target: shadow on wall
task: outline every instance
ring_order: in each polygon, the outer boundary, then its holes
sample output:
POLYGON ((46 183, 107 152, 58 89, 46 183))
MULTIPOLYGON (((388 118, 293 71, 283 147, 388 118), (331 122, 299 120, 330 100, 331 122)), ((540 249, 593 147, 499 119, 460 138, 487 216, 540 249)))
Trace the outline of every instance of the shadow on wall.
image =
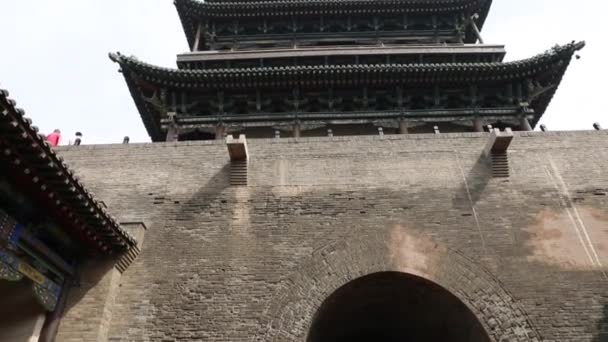
POLYGON ((603 310, 603 315, 602 319, 598 322, 597 327, 597 336, 591 341, 594 342, 608 342, 608 304, 605 304, 603 310))
POLYGON ((109 275, 109 273, 114 267, 116 260, 112 259, 107 259, 103 260, 90 260, 86 262, 80 267, 81 271, 80 278, 76 283, 70 287, 66 304, 64 311, 64 316, 69 314, 70 310, 101 283, 104 278, 109 275))
POLYGON ((229 161, 203 185, 199 187, 197 191, 184 203, 181 204, 176 217, 180 217, 181 220, 186 222, 195 220, 198 214, 209 212, 211 208, 212 210, 214 205, 220 206, 227 203, 227 201, 223 196, 224 191, 229 187, 230 166, 229 161))
MULTIPOLYGON (((481 153, 477 160, 473 166, 464 177, 465 182, 457 192, 457 196, 453 199, 454 207, 462 207, 463 198, 467 198, 470 199, 471 205, 475 205, 480 198, 489 182, 492 177, 490 160, 481 153)), ((466 172, 463 166, 463 171, 466 172)))

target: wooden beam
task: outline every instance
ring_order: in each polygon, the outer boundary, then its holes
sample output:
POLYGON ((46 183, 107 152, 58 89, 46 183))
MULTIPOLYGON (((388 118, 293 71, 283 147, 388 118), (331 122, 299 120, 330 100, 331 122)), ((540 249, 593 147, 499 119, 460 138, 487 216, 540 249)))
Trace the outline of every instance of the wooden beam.
POLYGON ((170 122, 169 128, 168 126, 167 130, 166 141, 169 142, 173 142, 178 141, 179 137, 179 129, 177 125, 177 113, 175 112, 168 112, 167 116, 170 122))
POLYGON ((64 314, 66 306, 71 282, 71 278, 66 278, 64 281, 61 293, 54 311, 47 313, 47 315, 40 335, 39 342, 51 342, 55 341, 59 326, 64 314))
POLYGON ((399 122, 399 134, 408 134, 408 126, 406 121, 402 119, 400 119, 399 122))
POLYGON ((187 96, 185 92, 183 91, 181 91, 180 96, 181 94, 180 104, 181 114, 187 114, 187 96))
POLYGON ((470 23, 477 38, 480 44, 484 44, 484 41, 481 35, 479 28, 476 23, 476 20, 479 19, 479 15, 477 13, 470 18, 470 23))
POLYGON ((167 129, 166 143, 167 142, 175 142, 179 140, 179 131, 178 127, 174 126, 172 126, 167 129))
POLYGON ((42 242, 27 231, 22 231, 20 237, 27 245, 22 246, 20 244, 18 245, 25 250, 30 248, 26 246, 29 246, 34 250, 34 255, 37 251, 44 260, 48 260, 53 265, 59 268, 59 271, 53 269, 54 267, 49 267, 50 270, 52 268, 57 274, 62 276, 66 274, 70 275, 74 275, 75 272, 73 267, 66 262, 57 254, 42 242))
MULTIPOLYGON (((316 121, 342 123, 360 121, 359 122, 382 119, 391 119, 395 120, 404 119, 411 121, 436 122, 445 122, 457 120, 471 120, 472 108, 456 109, 408 110, 389 110, 385 111, 369 110, 346 112, 332 112, 298 113, 297 119, 302 122, 316 121)), ((263 113, 221 115, 221 123, 227 124, 231 123, 265 125, 264 122, 294 122, 294 114, 290 112, 278 113, 273 113, 261 112, 263 113)), ((478 108, 475 114, 487 122, 502 120, 512 122, 517 126, 521 111, 520 107, 507 107, 503 108, 478 108)), ((220 119, 216 114, 208 116, 179 117, 179 127, 184 129, 205 127, 216 127, 220 119)), ((173 123, 164 118, 161 122, 163 129, 168 129, 173 123)))
POLYGON ((533 130, 527 117, 526 116, 522 116, 520 120, 521 126, 521 130, 524 131, 531 131, 533 130))
POLYGON ((473 121, 474 131, 477 132, 483 132, 484 130, 483 126, 483 122, 480 117, 476 117, 473 121))
POLYGON ((194 51, 199 51, 199 48, 201 40, 202 30, 203 30, 202 23, 199 23, 197 29, 195 37, 195 40, 192 47, 191 51, 196 52, 194 51))
POLYGON ((225 130, 225 126, 221 124, 217 124, 215 128, 215 139, 217 140, 221 140, 224 138, 225 130))

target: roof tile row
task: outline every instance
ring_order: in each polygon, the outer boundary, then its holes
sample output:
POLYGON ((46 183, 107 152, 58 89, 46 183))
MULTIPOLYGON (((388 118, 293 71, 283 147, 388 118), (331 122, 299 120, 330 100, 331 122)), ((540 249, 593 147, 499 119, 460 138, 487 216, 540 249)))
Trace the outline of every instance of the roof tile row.
POLYGON ((130 73, 134 76, 151 82, 168 86, 189 88, 198 87, 229 88, 256 87, 271 82, 277 85, 297 83, 312 79, 319 83, 331 84, 337 81, 346 79, 356 82, 366 82, 370 79, 380 79, 388 83, 452 82, 487 81, 498 81, 508 79, 521 79, 570 61, 573 54, 584 46, 584 42, 573 43, 562 46, 557 46, 546 52, 531 58, 512 62, 476 63, 401 64, 345 65, 329 65, 239 68, 229 69, 173 69, 156 66, 139 61, 137 58, 124 56, 119 53, 110 54, 110 58, 121 65, 123 72, 130 73))

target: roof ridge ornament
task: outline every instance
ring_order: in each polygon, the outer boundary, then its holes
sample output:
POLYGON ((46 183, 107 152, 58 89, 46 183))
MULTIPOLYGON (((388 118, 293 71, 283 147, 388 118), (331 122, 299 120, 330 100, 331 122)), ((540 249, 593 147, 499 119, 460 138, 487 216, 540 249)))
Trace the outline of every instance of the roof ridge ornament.
POLYGON ((114 62, 118 63, 122 60, 122 56, 120 52, 114 52, 116 53, 111 52, 108 54, 110 59, 114 62))

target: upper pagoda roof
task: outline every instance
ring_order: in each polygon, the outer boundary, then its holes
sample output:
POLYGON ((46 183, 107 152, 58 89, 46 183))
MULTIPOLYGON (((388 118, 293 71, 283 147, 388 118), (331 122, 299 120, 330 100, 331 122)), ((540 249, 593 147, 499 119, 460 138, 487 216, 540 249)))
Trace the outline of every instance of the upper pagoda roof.
POLYGON ((105 254, 125 251, 136 247, 137 243, 117 222, 83 185, 65 163, 48 144, 44 136, 38 133, 38 129, 31 124, 31 120, 25 117, 25 112, 16 106, 16 102, 8 97, 9 91, 0 89, 0 159, 3 166, 1 174, 7 177, 8 181, 19 185, 19 189, 29 196, 40 207, 47 211, 50 217, 69 234, 88 245, 87 250, 93 250, 105 254))
POLYGON ((442 85, 499 84, 521 80, 542 78, 550 81, 551 86, 536 97, 531 105, 537 115, 534 124, 545 111, 555 92, 565 72, 574 53, 584 47, 584 42, 573 43, 555 47, 544 53, 528 59, 509 62, 481 63, 398 64, 298 66, 255 68, 185 70, 158 67, 142 62, 135 58, 111 53, 110 58, 119 64, 148 131, 153 140, 162 140, 159 113, 143 99, 141 90, 145 88, 149 89, 222 90, 298 87, 305 88, 318 88, 365 85, 385 86, 442 85))
POLYGON ((326 15, 342 15, 391 14, 424 14, 459 13, 478 14, 477 24, 480 29, 483 27, 493 0, 297 0, 231 1, 215 0, 203 2, 198 0, 174 0, 175 4, 188 40, 191 47, 195 40, 198 24, 204 18, 228 18, 251 17, 326 15))

